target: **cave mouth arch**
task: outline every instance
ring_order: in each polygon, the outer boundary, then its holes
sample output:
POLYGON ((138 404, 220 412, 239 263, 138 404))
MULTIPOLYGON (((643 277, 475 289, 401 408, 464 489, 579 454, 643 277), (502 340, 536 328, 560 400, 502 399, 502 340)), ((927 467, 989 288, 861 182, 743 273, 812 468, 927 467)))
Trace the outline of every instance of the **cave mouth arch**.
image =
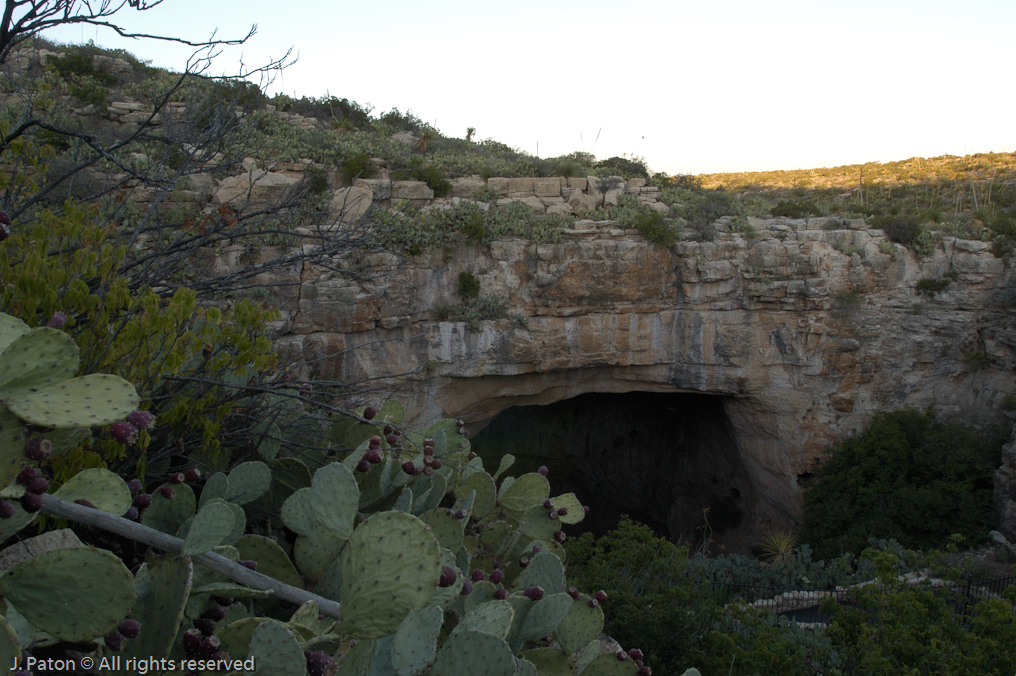
POLYGON ((591 509, 583 528, 599 535, 614 527, 625 514, 652 527, 657 533, 675 542, 694 543, 707 537, 730 550, 743 550, 750 547, 756 521, 755 495, 724 406, 727 396, 687 393, 634 391, 623 393, 586 393, 545 405, 514 406, 500 412, 472 438, 473 448, 488 466, 496 467, 503 454, 510 453, 517 457, 515 472, 534 471, 541 465, 547 465, 553 495, 572 491, 591 509))

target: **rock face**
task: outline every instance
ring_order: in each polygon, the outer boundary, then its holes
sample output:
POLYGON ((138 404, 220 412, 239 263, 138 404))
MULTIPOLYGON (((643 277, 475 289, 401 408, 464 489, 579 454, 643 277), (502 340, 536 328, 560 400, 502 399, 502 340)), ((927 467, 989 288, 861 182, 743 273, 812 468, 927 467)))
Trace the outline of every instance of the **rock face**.
POLYGON ((994 501, 996 510, 1000 518, 1000 531, 1011 543, 1016 543, 1016 425, 1014 425, 1011 441, 1002 448, 1002 464, 994 474, 994 501))
MULTIPOLYGON (((334 376, 352 380, 389 377, 415 418, 461 417, 476 431, 509 407, 548 404, 588 393, 679 392, 720 396, 743 475, 742 493, 754 496, 742 534, 796 525, 800 514, 799 480, 809 474, 831 440, 861 429, 874 411, 904 406, 935 406, 940 413, 972 422, 999 417, 1002 399, 1016 390, 1012 375, 1016 359, 1015 307, 1000 307, 997 291, 1007 275, 1003 260, 993 256, 987 243, 943 237, 932 255, 920 260, 859 220, 751 220, 755 237, 730 232, 721 218, 712 240, 685 238, 669 249, 656 246, 610 222, 578 221, 557 245, 508 240, 414 257, 401 264, 387 255, 361 261, 363 267, 392 268, 378 283, 358 283, 315 269, 304 270, 302 285, 278 302, 289 318, 284 344, 330 355, 334 376), (512 318, 471 324, 436 320, 433 308, 440 302, 457 304, 457 278, 465 270, 480 279, 481 295, 495 294, 506 300, 512 318), (920 295, 918 284, 923 279, 950 281, 941 292, 920 295)), ((513 184, 521 178, 488 183, 518 197, 526 190, 550 192, 553 186, 513 184)))

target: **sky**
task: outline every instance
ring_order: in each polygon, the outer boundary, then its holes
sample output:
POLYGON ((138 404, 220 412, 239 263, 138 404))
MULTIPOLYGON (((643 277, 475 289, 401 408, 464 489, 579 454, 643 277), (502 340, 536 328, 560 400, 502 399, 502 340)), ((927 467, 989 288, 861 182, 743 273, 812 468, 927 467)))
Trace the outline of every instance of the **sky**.
MULTIPOLYGON (((128 30, 194 39, 242 37, 254 23, 258 32, 242 46, 224 48, 211 73, 234 74, 241 62, 249 67, 269 63, 291 48, 298 61, 276 75, 267 92, 318 98, 327 94, 374 106, 374 113, 407 109, 448 136, 464 137, 467 127, 475 127, 477 139, 490 138, 544 158, 581 150, 602 158, 625 155, 643 157, 653 171, 680 174, 797 169, 1016 149, 1016 89, 1012 85, 1012 31, 1016 26, 1016 3, 1011 0, 782 0, 652 0, 623 3, 594 0, 516 0, 511 3, 440 0, 325 1, 321 0, 168 0, 145 12, 124 9, 114 18, 128 30)), ((152 40, 124 40, 108 29, 75 26, 44 33, 50 40, 123 48, 158 66, 181 70, 192 50, 152 40)))

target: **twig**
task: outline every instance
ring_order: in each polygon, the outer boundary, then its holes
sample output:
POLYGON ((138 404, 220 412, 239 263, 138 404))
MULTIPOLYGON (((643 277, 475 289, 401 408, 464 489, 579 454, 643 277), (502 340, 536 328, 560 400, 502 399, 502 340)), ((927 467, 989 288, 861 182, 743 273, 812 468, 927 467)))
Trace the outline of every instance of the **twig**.
MULTIPOLYGON (((79 505, 47 494, 42 496, 43 500, 42 511, 48 514, 99 528, 142 543, 170 554, 179 555, 185 542, 181 539, 124 518, 96 509, 79 505)), ((284 583, 265 575, 251 570, 214 552, 207 552, 190 557, 195 561, 240 583, 254 589, 272 592, 275 597, 298 605, 314 600, 317 604, 320 613, 338 618, 341 608, 340 603, 284 583)))

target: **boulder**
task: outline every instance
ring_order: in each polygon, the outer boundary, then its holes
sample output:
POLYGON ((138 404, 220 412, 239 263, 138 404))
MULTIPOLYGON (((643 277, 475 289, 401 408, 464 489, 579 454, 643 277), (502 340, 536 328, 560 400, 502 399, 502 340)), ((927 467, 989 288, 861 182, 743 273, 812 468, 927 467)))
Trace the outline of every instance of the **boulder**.
POLYGON ((391 195, 392 199, 398 200, 402 199, 421 200, 429 200, 434 199, 434 192, 425 182, 419 181, 396 181, 392 183, 391 195))
POLYGON ((219 185, 212 202, 218 204, 223 204, 235 202, 278 202, 299 180, 281 173, 262 171, 255 168, 251 171, 224 179, 219 185))
POLYGON ((540 197, 561 197, 561 179, 557 177, 543 178, 534 179, 533 186, 535 196, 540 197))
POLYGON ((353 223, 362 218, 370 209, 373 203, 374 194, 368 187, 354 186, 336 190, 329 205, 330 220, 336 223, 353 223))
POLYGON ((452 188, 450 193, 451 197, 469 198, 473 197, 477 192, 483 188, 485 184, 483 180, 478 178, 460 178, 451 180, 452 188))

